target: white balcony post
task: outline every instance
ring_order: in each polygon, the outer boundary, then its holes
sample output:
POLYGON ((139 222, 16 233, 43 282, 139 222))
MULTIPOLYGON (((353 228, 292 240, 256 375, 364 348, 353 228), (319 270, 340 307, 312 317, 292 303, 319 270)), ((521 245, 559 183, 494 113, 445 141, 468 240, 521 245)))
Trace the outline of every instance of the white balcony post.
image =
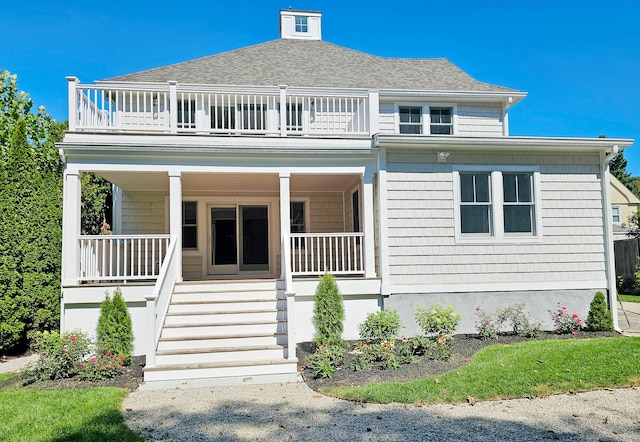
POLYGON ((176 242, 175 249, 175 257, 177 269, 176 272, 176 282, 183 282, 182 271, 182 196, 181 173, 180 171, 169 171, 169 182, 170 192, 169 199, 170 207, 169 214, 170 234, 174 237, 176 242))
POLYGON ((281 172, 279 177, 280 179, 280 225, 282 250, 281 251, 281 276, 285 283, 285 292, 288 293, 292 291, 291 256, 290 221, 290 173, 286 172, 281 172))
POLYGON ((68 84, 68 121, 69 131, 75 131, 77 126, 78 115, 77 102, 77 86, 79 82, 79 78, 72 76, 66 77, 68 84))
POLYGON ((368 99, 369 103, 369 133, 371 137, 379 132, 379 119, 380 115, 379 108, 379 91, 370 91, 368 99))
POLYGON ((363 178, 363 222, 364 244, 364 263, 365 277, 372 278, 376 277, 375 269, 374 230, 374 215, 373 192, 373 180, 371 174, 366 174, 363 178))
POLYGON ((62 242, 63 246, 62 251, 62 286, 78 285, 80 255, 80 251, 78 241, 78 237, 81 232, 81 172, 66 170, 64 174, 63 205, 62 234, 63 235, 62 242))
POLYGON ((286 101, 287 97, 286 93, 287 87, 286 85, 279 85, 280 91, 280 135, 284 137, 287 131, 286 122, 287 110, 286 101))
POLYGON ((178 118, 178 111, 177 88, 177 81, 169 81, 170 92, 169 97, 170 100, 169 105, 169 115, 170 133, 175 134, 177 133, 178 118))

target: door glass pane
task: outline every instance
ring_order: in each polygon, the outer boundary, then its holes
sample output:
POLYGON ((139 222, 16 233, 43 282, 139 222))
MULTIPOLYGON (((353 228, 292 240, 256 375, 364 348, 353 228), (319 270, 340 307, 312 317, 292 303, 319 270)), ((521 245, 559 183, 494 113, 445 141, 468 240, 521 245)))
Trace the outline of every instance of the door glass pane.
POLYGON ((268 270, 268 257, 269 253, 268 242, 268 213, 267 206, 241 206, 241 213, 242 235, 242 260, 240 270, 268 270))
POLYGON ((237 264, 237 250, 236 219, 236 208, 211 208, 212 235, 212 265, 233 265, 237 264))

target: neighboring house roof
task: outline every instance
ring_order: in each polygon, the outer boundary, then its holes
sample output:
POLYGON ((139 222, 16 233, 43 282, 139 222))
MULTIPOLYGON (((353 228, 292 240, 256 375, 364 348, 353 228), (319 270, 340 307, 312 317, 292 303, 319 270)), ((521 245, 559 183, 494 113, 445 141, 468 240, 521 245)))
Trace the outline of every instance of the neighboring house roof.
POLYGON ((640 206, 640 199, 620 181, 614 175, 610 174, 610 184, 614 192, 612 192, 612 203, 616 204, 625 204, 633 206, 640 206))
POLYGON ((104 81, 123 82, 166 82, 174 79, 180 83, 267 86, 285 85, 290 86, 408 90, 486 92, 519 92, 515 90, 477 81, 444 58, 432 59, 391 58, 378 57, 318 40, 279 39, 264 43, 181 63, 112 78, 104 81))

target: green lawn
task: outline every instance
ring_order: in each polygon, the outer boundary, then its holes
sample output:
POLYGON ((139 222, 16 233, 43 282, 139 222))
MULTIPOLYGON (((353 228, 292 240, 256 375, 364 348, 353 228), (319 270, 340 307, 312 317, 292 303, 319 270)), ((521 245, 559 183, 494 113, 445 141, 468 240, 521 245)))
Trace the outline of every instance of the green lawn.
MULTIPOLYGON (((82 390, 65 390, 43 391, 20 388, 0 389, 0 439, 5 442, 22 441, 144 441, 125 425, 120 410, 121 404, 127 393, 125 389, 99 387, 82 390)), ((0 382, 12 376, 0 375, 0 382)))
POLYGON ((618 294, 618 297, 620 301, 629 302, 633 302, 640 303, 640 296, 636 295, 632 295, 618 294))
POLYGON ((468 365, 442 375, 401 383, 372 384, 367 386, 352 388, 346 387, 321 389, 323 393, 343 398, 377 403, 450 402, 465 402, 468 396, 484 400, 523 397, 542 396, 559 393, 583 391, 600 388, 610 388, 640 385, 640 338, 600 338, 596 339, 544 340, 527 342, 511 345, 494 345, 487 347, 476 354, 468 365))

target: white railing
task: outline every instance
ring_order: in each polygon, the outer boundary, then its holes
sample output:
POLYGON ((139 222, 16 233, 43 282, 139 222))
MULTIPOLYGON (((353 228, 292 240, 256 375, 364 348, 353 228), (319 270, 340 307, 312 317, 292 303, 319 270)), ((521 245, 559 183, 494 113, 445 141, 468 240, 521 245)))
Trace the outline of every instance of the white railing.
POLYGON ((175 234, 172 238, 153 290, 152 294, 146 298, 147 322, 153 326, 152 333, 149 333, 146 351, 146 367, 155 367, 155 354, 170 302, 177 278, 178 269, 175 249, 176 239, 175 234))
POLYGON ((80 265, 78 281, 117 281, 140 280, 153 280, 157 278, 166 255, 170 240, 170 235, 85 235, 77 237, 80 254, 80 265))
POLYGON ((364 234, 359 232, 351 233, 315 233, 291 234, 291 251, 292 256, 291 263, 292 275, 320 275, 326 272, 336 275, 341 274, 364 274, 364 252, 363 248, 364 234))
POLYGON ((301 135, 336 135, 369 136, 372 128, 370 110, 371 93, 359 90, 331 93, 325 90, 269 87, 247 89, 243 91, 236 87, 203 87, 196 89, 170 82, 165 85, 152 85, 145 88, 113 87, 102 85, 82 85, 73 77, 69 77, 70 131, 113 132, 146 132, 220 134, 301 135))

